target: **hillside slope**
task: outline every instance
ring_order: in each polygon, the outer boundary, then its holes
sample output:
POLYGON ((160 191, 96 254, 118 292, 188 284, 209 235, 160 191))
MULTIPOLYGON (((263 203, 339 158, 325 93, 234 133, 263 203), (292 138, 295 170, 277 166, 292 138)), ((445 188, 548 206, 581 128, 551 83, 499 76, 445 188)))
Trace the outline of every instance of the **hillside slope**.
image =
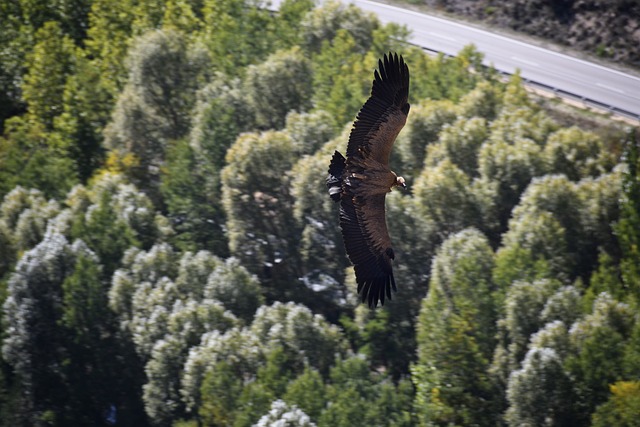
POLYGON ((418 0, 411 3, 421 4, 455 14, 481 20, 490 24, 536 36, 624 64, 640 67, 640 3, 632 0, 599 1, 595 0, 563 0, 559 1, 539 0, 516 0, 505 2, 490 0, 418 0))

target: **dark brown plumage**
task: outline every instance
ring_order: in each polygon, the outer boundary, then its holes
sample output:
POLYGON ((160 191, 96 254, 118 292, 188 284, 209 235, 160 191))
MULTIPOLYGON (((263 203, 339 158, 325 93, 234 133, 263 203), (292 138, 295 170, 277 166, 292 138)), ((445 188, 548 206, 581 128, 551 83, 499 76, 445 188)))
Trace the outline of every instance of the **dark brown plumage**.
POLYGON ((395 186, 404 186, 404 180, 389 169, 389 157, 396 138, 406 121, 410 107, 408 103, 409 71, 402 57, 388 53, 379 63, 379 68, 375 71, 371 95, 358 114, 349 138, 346 159, 336 150, 331 161, 326 184, 332 199, 340 204, 340 225, 347 254, 354 265, 358 289, 363 301, 367 301, 370 307, 376 307, 378 303, 384 304, 385 296, 391 300, 391 290, 396 291, 391 262, 395 257, 385 220, 385 196, 395 186))

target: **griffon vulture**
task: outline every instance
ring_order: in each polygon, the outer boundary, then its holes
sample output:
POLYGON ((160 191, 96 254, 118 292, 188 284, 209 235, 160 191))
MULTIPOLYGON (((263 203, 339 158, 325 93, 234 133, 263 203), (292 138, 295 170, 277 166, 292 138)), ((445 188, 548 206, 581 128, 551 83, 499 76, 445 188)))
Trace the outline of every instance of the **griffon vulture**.
POLYGON ((350 134, 345 158, 337 151, 333 154, 326 182, 330 196, 335 201, 340 203, 340 225, 347 254, 354 266, 358 289, 363 301, 368 301, 369 307, 376 307, 378 303, 384 304, 385 296, 391 300, 391 289, 397 291, 392 269, 394 253, 385 218, 385 196, 396 186, 405 187, 405 180, 389 169, 389 158, 395 139, 405 123, 410 107, 408 103, 409 71, 402 57, 388 53, 379 63, 379 70, 375 70, 371 95, 359 112, 350 134))

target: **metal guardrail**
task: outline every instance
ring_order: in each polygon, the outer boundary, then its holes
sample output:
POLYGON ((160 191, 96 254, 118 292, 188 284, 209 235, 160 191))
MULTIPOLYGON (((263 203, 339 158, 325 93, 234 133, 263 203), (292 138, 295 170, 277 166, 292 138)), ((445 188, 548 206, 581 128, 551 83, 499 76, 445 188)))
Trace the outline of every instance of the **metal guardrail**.
MULTIPOLYGON (((558 88, 523 77, 523 81, 527 84, 531 86, 551 92, 560 97, 577 100, 588 106, 614 114, 635 120, 640 122, 640 114, 635 113, 609 104, 598 100, 580 95, 558 88)), ((501 74, 510 74, 504 72, 501 74)))
MULTIPOLYGON (((640 114, 629 111, 612 105, 559 88, 524 77, 521 78, 527 85, 551 92, 557 96, 565 98, 578 100, 588 106, 607 111, 607 112, 635 120, 640 122, 640 114)), ((448 54, 434 49, 410 43, 408 43, 432 54, 442 54, 447 57, 454 57, 455 55, 448 54)), ((495 70, 504 76, 511 77, 513 73, 495 69, 495 70)))

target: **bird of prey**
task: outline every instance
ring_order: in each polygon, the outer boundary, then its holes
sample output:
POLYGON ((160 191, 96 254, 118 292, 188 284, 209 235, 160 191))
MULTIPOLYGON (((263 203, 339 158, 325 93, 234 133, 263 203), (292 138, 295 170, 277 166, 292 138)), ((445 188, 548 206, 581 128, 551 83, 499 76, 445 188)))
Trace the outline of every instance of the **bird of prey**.
POLYGON ((391 299, 391 290, 397 291, 392 269, 394 253, 385 218, 385 197, 396 185, 405 188, 405 180, 389 169, 389 158, 395 139, 405 124, 410 107, 408 102, 409 70, 402 57, 390 53, 379 61, 379 67, 374 73, 371 95, 358 113, 349 137, 346 158, 336 151, 332 157, 326 182, 330 197, 340 204, 340 226, 347 254, 354 266, 358 290, 363 302, 367 301, 370 307, 377 307, 378 301, 383 305, 386 297, 391 299))

